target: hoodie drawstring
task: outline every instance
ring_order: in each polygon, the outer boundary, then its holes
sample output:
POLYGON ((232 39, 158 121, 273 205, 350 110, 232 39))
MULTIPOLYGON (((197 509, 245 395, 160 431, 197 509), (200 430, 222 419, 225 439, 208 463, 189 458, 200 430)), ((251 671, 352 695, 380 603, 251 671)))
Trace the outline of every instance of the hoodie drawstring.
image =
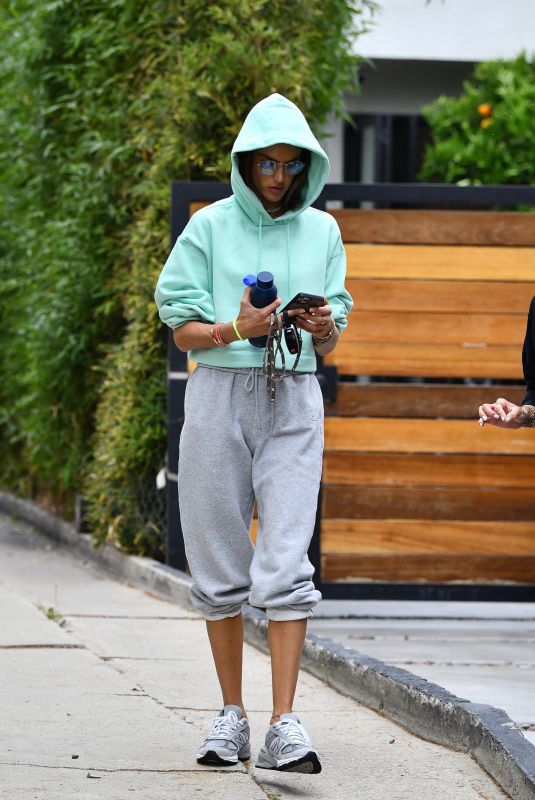
MULTIPOLYGON (((260 425, 259 415, 259 380, 265 377, 258 368, 252 367, 245 381, 244 386, 245 391, 249 392, 253 391, 254 393, 255 408, 254 423, 255 429, 260 425)), ((271 430, 273 430, 274 420, 274 403, 270 403, 271 411, 271 430)))
POLYGON ((286 224, 286 228, 287 262, 287 281, 289 293, 289 297, 292 298, 294 293, 292 289, 291 272, 290 242, 290 228, 291 220, 286 224))
POLYGON ((258 422, 259 411, 258 394, 258 373, 257 368, 252 367, 248 375, 244 384, 244 388, 246 392, 254 391, 255 409, 254 425, 257 426, 258 422))
MULTIPOLYGON (((286 231, 286 249, 287 261, 286 266, 287 272, 286 276, 287 280, 289 298, 293 297, 293 292, 291 276, 291 257, 290 234, 290 226, 292 221, 290 220, 284 224, 286 231)), ((260 214, 258 220, 258 244, 257 267, 257 275, 262 269, 262 244, 263 222, 262 214, 260 214)))
POLYGON ((262 259, 262 215, 259 216, 258 235, 258 247, 257 270, 257 275, 262 269, 261 265, 262 259))

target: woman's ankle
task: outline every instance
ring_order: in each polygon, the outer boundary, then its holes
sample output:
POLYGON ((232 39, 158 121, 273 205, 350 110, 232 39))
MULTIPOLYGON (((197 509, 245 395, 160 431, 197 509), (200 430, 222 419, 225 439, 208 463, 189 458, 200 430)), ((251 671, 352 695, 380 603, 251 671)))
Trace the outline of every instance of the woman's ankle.
POLYGON ((292 709, 288 709, 290 710, 281 711, 276 713, 274 712, 271 717, 270 724, 271 725, 276 724, 280 719, 281 714, 286 713, 292 713, 292 709))

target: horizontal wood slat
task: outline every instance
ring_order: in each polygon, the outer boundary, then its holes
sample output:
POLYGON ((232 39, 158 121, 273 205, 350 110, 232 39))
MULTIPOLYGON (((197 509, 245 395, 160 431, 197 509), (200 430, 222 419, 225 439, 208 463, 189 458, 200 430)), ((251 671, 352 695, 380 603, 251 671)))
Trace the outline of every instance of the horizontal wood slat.
POLYGON ((376 210, 343 209, 330 211, 337 221, 345 242, 403 243, 410 244, 483 245, 508 246, 535 246, 535 234, 534 215, 530 213, 516 212, 418 210, 376 210))
POLYGON ((493 401, 498 397, 504 397, 519 405, 525 394, 525 385, 494 385, 490 387, 479 386, 412 383, 356 383, 339 381, 337 387, 337 398, 335 402, 325 406, 325 413, 330 416, 390 417, 476 419, 478 406, 485 402, 493 401))
POLYGON ((324 554, 321 559, 323 581, 352 580, 371 580, 395 582, 416 581, 434 582, 459 581, 513 581, 527 583, 535 583, 535 557, 498 555, 463 554, 459 555, 414 554, 408 558, 405 554, 371 555, 324 554))
POLYGON ((535 519, 535 493, 530 489, 492 488, 424 487, 394 486, 324 485, 322 495, 323 499, 322 514, 324 518, 361 518, 378 519, 385 518, 420 519, 529 521, 535 519))
POLYGON ((535 494, 535 457, 515 456, 408 454, 348 453, 327 451, 324 456, 323 477, 324 484, 342 484, 361 487, 359 491, 365 491, 367 486, 413 486, 504 488, 528 489, 535 494))
POLYGON ((404 553, 408 554, 423 553, 469 553, 513 555, 535 555, 535 522, 463 521, 448 521, 428 519, 358 519, 327 519, 323 521, 321 539, 323 553, 404 553))
POLYGON ((474 281, 468 286, 461 281, 449 281, 348 279, 346 284, 355 301, 356 308, 367 311, 387 310, 392 311, 434 312, 446 313, 513 314, 527 315, 531 299, 535 293, 534 282, 516 283, 474 281))
MULTIPOLYGON (((343 241, 349 243, 461 245, 472 246, 484 245, 522 247, 535 246, 535 234, 534 215, 521 212, 453 212, 443 211, 377 210, 342 209, 329 211, 336 219, 340 228, 343 241)), ((212 201, 192 201, 190 205, 190 216, 201 208, 210 205, 212 201)))
POLYGON ((492 345, 523 345, 526 328, 526 315, 490 315, 476 314, 426 313, 379 311, 365 311, 357 309, 350 316, 348 327, 343 336, 343 342, 386 342, 436 344, 457 344, 472 343, 492 345))
POLYGON ((434 453, 535 455, 535 432, 531 429, 505 430, 490 426, 481 429, 476 421, 460 420, 408 419, 396 420, 387 418, 375 419, 334 418, 328 416, 325 420, 325 450, 352 452, 415 453, 434 453))
POLYGON ((517 282, 533 280, 535 276, 535 248, 505 248, 478 247, 409 245, 370 245, 346 244, 347 278, 387 278, 474 281, 508 281, 517 282))
POLYGON ((443 344, 439 345, 427 344, 386 343, 368 342, 363 343, 346 341, 342 338, 335 350, 325 357, 325 363, 336 366, 340 373, 346 375, 390 376, 413 376, 433 378, 495 378, 499 380, 511 379, 516 380, 522 379, 521 349, 517 346, 480 346, 475 344, 443 344))

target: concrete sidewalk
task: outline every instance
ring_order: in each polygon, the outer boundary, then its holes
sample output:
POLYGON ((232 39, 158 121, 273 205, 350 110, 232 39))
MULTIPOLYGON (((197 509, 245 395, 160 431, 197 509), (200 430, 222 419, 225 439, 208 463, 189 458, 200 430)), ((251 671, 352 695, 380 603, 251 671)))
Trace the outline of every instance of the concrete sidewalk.
MULTIPOLYGON (((377 713, 340 694, 307 673, 301 673, 295 705, 321 754, 324 770, 319 776, 283 775, 254 770, 253 762, 228 770, 198 766, 193 755, 221 703, 203 621, 194 613, 113 579, 36 532, 26 524, 3 515, 0 519, 0 668, 3 698, 0 720, 0 799, 87 798, 156 800, 199 797, 256 800, 295 798, 381 800, 412 800, 416 796, 434 796, 443 800, 496 800, 508 797, 469 756, 422 740, 377 713)), ((252 724, 254 757, 261 743, 271 710, 269 659, 247 644, 245 648, 245 695, 252 724)))

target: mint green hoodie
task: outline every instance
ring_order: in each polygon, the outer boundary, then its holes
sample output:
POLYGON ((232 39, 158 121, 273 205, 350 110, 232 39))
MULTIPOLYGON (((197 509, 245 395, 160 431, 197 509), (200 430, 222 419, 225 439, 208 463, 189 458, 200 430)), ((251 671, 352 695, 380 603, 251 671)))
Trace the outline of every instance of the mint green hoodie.
MULTIPOLYGON (((232 149, 231 183, 234 194, 196 212, 176 242, 158 280, 155 295, 161 320, 173 329, 193 320, 208 322, 229 322, 237 316, 244 287, 242 280, 246 275, 264 270, 272 272, 283 306, 299 291, 326 296, 340 332, 345 328, 352 301, 344 287, 345 255, 337 223, 331 215, 310 207, 321 191, 328 177, 329 161, 297 106, 276 92, 255 105, 248 115, 232 149), (237 153, 264 148, 280 143, 304 148, 312 152, 308 178, 303 188, 301 205, 275 219, 270 217, 253 191, 247 187, 239 172, 237 153)), ((252 346, 248 341, 237 341, 223 348, 192 350, 191 357, 202 364, 230 367, 258 367, 262 365, 263 349, 252 346)), ((298 367, 299 371, 314 372, 317 366, 311 335, 303 331, 303 350, 298 367)), ((286 363, 291 366, 295 358, 286 352, 286 363)))

